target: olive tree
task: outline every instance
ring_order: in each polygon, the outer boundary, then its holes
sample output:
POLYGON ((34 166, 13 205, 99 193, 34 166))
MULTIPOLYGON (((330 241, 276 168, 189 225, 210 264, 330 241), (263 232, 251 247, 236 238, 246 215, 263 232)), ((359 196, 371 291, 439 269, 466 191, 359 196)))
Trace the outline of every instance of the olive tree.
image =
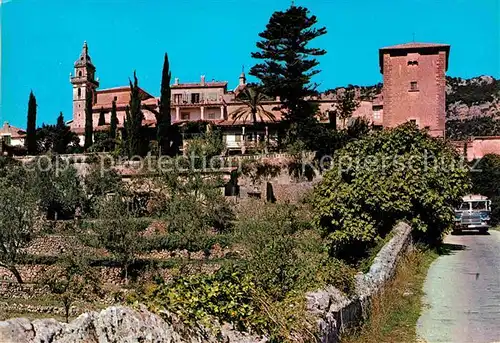
POLYGON ((470 185, 467 168, 458 153, 443 140, 430 137, 425 131, 421 131, 413 124, 408 123, 396 128, 374 133, 360 140, 353 141, 335 154, 332 169, 325 173, 323 180, 316 188, 312 202, 315 210, 315 225, 325 231, 331 243, 332 252, 351 246, 344 252, 353 254, 353 245, 361 250, 386 234, 399 221, 407 221, 417 235, 429 242, 437 243, 452 226, 454 221, 454 206, 460 203, 462 196, 468 192, 470 185))
POLYGON ((101 297, 101 284, 97 274, 90 265, 87 258, 74 253, 70 253, 60 259, 56 269, 46 273, 46 277, 44 282, 48 287, 50 291, 63 305, 65 313, 65 319, 68 323, 71 308, 77 301, 92 301, 101 297))
POLYGON ((34 196, 30 193, 18 187, 1 182, 0 187, 0 196, 2 200, 0 203, 0 266, 9 270, 15 277, 19 283, 23 283, 22 277, 16 266, 22 261, 25 255, 24 250, 30 243, 33 239, 37 231, 37 223, 40 218, 36 201, 34 196))
POLYGON ((135 261, 138 254, 141 251, 143 238, 142 232, 146 229, 148 222, 135 217, 133 212, 129 208, 127 201, 120 195, 115 195, 108 198, 101 199, 98 208, 98 218, 87 226, 81 236, 84 242, 91 246, 105 248, 122 267, 124 275, 126 281, 128 281, 128 273, 130 265, 135 261))

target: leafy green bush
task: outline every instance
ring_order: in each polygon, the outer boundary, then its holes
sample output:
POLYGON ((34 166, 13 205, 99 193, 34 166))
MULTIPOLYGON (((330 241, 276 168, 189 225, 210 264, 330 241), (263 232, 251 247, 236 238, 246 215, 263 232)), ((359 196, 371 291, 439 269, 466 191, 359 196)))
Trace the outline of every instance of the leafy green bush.
POLYGON ((318 231, 310 228, 309 209, 290 205, 278 204, 271 204, 263 205, 256 201, 248 204, 249 211, 240 208, 239 219, 234 228, 235 241, 244 246, 248 271, 254 276, 255 283, 274 301, 282 301, 289 296, 297 292, 302 293, 313 288, 317 288, 327 284, 331 284, 348 293, 353 290, 354 271, 333 258, 329 257, 323 241, 318 231))
POLYGON ((160 312, 166 310, 177 315, 184 323, 191 327, 201 324, 207 327, 211 327, 215 321, 232 323, 240 330, 256 329, 262 321, 253 297, 255 286, 249 276, 234 268, 223 268, 211 275, 199 275, 187 277, 180 277, 166 284, 160 283, 146 294, 146 302, 153 311, 160 312))
POLYGON ((481 160, 471 162, 475 169, 471 170, 472 188, 472 193, 479 194, 489 197, 492 202, 492 212, 491 216, 492 220, 492 224, 497 225, 500 221, 500 155, 492 154, 486 154, 481 160))
POLYGON ((439 139, 432 138, 412 124, 406 124, 394 129, 377 132, 362 139, 349 144, 335 155, 334 168, 326 173, 322 182, 317 186, 312 203, 315 211, 315 226, 323 230, 330 242, 331 252, 346 256, 352 256, 364 251, 379 239, 387 234, 397 222, 403 220, 409 222, 420 237, 430 242, 437 242, 454 224, 454 206, 460 203, 461 197, 469 191, 469 173, 455 150, 439 139))

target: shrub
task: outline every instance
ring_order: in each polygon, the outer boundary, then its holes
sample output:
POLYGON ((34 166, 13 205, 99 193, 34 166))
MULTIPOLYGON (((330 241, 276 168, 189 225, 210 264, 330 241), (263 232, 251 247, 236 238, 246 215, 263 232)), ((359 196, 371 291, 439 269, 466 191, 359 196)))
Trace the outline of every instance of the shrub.
POLYGON ((198 275, 187 277, 182 276, 166 284, 160 283, 150 293, 146 298, 146 302, 153 311, 160 312, 166 310, 177 315, 184 323, 191 327, 201 324, 209 327, 216 321, 233 323, 239 330, 246 330, 257 327, 260 320, 253 297, 255 286, 249 276, 234 268, 223 268, 211 275, 198 275))
POLYGON ((492 223, 496 225, 500 220, 500 155, 492 154, 487 154, 479 161, 473 161, 471 165, 475 166, 471 172, 472 186, 472 193, 479 194, 489 197, 492 202, 492 223))
POLYGON ((410 223, 419 237, 429 242, 437 242, 454 224, 454 207, 461 202, 461 197, 469 191, 468 173, 456 151, 441 140, 432 138, 412 124, 406 124, 394 129, 378 132, 349 144, 335 155, 335 167, 326 173, 322 182, 316 187, 313 202, 315 213, 314 225, 323 230, 330 242, 331 252, 350 257, 358 252, 363 252, 392 229, 396 222, 404 220, 410 223))

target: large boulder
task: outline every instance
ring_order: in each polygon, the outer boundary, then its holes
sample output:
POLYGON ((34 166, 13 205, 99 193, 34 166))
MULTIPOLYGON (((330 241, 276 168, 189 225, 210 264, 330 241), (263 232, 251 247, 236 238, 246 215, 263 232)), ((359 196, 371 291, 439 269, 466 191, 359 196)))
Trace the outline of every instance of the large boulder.
POLYGON ((137 311, 129 308, 121 307, 110 307, 100 312, 91 312, 82 314, 69 324, 60 323, 52 319, 47 319, 30 321, 24 318, 13 319, 0 323, 0 342, 5 343, 130 343, 134 342, 155 343, 179 343, 187 341, 174 331, 172 326, 156 315, 144 310, 137 311))

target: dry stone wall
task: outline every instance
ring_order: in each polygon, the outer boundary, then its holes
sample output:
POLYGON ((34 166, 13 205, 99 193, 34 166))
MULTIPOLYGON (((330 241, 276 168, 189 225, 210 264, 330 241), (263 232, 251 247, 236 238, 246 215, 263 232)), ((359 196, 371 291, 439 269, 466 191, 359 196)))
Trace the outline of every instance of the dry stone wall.
POLYGON ((318 317, 318 325, 320 340, 321 343, 338 343, 343 332, 360 324, 366 317, 373 296, 379 292, 386 282, 390 280, 394 275, 398 261, 407 251, 411 246, 412 239, 411 234, 411 228, 408 224, 400 222, 393 230, 394 236, 381 250, 377 255, 367 273, 356 275, 356 295, 351 298, 346 297, 344 294, 334 287, 330 287, 307 294, 307 309, 318 317))

